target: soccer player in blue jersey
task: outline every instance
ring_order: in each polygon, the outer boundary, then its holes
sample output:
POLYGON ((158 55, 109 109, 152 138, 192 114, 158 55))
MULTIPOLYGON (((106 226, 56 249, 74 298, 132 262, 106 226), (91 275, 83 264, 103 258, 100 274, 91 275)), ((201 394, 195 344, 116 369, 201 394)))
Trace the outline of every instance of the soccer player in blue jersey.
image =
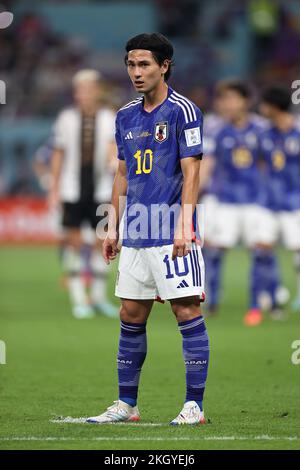
MULTIPOLYGON (((258 137, 262 129, 262 124, 258 118, 250 112, 251 94, 247 85, 239 80, 231 79, 220 82, 217 87, 216 94, 222 105, 222 114, 225 118, 225 123, 214 139, 214 145, 210 146, 210 153, 215 157, 215 165, 213 179, 213 187, 214 193, 218 200, 218 204, 215 210, 215 224, 205 237, 205 241, 209 243, 205 251, 208 267, 211 271, 210 277, 213 281, 212 288, 216 290, 209 295, 214 307, 218 304, 223 251, 235 247, 241 240, 251 251, 255 245, 255 237, 257 221, 258 206, 263 190, 258 163, 259 159, 259 141, 258 137)), ((270 290, 269 285, 263 286, 258 283, 256 274, 259 254, 252 250, 253 261, 253 268, 250 278, 250 301, 249 309, 245 317, 245 324, 252 326, 261 322, 262 314, 259 308, 259 295, 262 290, 270 290)), ((272 267, 274 290, 278 287, 279 281, 276 259, 274 256, 270 262, 272 267)))
POLYGON ((272 123, 271 127, 263 132, 261 136, 261 151, 265 166, 265 184, 267 188, 267 196, 263 203, 258 224, 258 247, 265 253, 265 257, 271 256, 273 248, 277 241, 281 239, 285 247, 295 253, 295 266, 297 273, 297 297, 294 304, 295 309, 300 309, 300 130, 293 115, 290 110, 291 105, 290 90, 280 86, 271 86, 263 92, 261 103, 261 111, 272 123))
POLYGON ((206 270, 206 315, 213 315, 217 313, 220 299, 221 269, 223 262, 223 250, 210 242, 214 236, 214 231, 218 201, 215 189, 216 162, 214 154, 216 137, 225 124, 224 118, 222 115, 222 102, 220 97, 216 95, 214 101, 214 112, 205 116, 204 126, 203 151, 205 158, 201 166, 200 175, 200 201, 204 208, 204 225, 205 229, 204 238, 203 254, 206 270))
POLYGON ((167 85, 171 70, 173 51, 171 43, 160 33, 138 35, 127 42, 125 62, 129 76, 135 88, 142 96, 123 107, 117 114, 116 125, 119 164, 113 187, 112 208, 109 223, 109 232, 104 242, 103 253, 107 263, 116 258, 118 252, 119 228, 119 207, 120 197, 127 195, 123 239, 115 294, 121 298, 121 329, 118 358, 119 399, 102 414, 88 419, 91 423, 106 423, 122 421, 138 421, 140 417, 137 405, 137 399, 140 374, 147 352, 146 325, 156 296, 169 301, 183 339, 183 353, 186 370, 186 396, 183 408, 171 425, 204 423, 203 400, 209 357, 209 343, 205 325, 200 308, 200 302, 204 297, 204 268, 200 245, 194 240, 195 228, 194 211, 198 198, 200 160, 202 156, 202 116, 200 110, 191 102, 167 85), (170 217, 168 208, 177 208, 170 217))

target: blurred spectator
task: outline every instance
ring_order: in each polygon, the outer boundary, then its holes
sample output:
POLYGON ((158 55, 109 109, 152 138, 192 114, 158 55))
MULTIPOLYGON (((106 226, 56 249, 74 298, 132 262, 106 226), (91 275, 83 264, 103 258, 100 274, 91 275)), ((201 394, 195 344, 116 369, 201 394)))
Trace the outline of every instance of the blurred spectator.
POLYGON ((192 37, 197 34, 198 18, 203 1, 202 3, 197 0, 156 0, 157 16, 159 23, 159 31, 167 36, 174 37, 192 37))
POLYGON ((72 76, 77 69, 81 67, 84 61, 88 59, 89 52, 84 42, 62 37, 52 32, 45 19, 32 12, 26 12, 12 27, 2 31, 0 38, 0 46, 1 50, 0 65, 1 78, 5 79, 8 89, 9 99, 6 106, 0 109, 2 115, 14 117, 25 117, 34 115, 53 116, 62 104, 67 104, 70 100, 68 89, 68 85, 72 76))

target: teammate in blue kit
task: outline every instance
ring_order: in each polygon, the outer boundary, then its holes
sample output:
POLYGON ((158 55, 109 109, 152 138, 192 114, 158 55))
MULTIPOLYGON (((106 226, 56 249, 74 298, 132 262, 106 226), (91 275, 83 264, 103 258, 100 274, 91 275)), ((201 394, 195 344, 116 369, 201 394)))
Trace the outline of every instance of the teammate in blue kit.
MULTIPOLYGON (((259 208, 258 204, 264 193, 264 189, 261 183, 261 174, 259 170, 259 135, 266 124, 261 119, 249 112, 251 101, 251 94, 247 85, 239 80, 234 79, 222 81, 218 84, 216 92, 218 98, 221 102, 222 114, 226 121, 213 140, 215 145, 210 144, 210 154, 214 156, 215 160, 213 179, 214 194, 219 202, 215 208, 215 221, 208 234, 205 235, 205 243, 210 242, 205 251, 208 269, 212 270, 209 278, 213 280, 214 293, 208 295, 213 299, 213 307, 217 306, 223 255, 224 250, 235 247, 241 240, 251 251, 255 244, 256 238, 257 216, 259 208)), ((252 252, 254 259, 250 280, 250 307, 245 317, 245 323, 250 326, 260 323, 262 316, 258 303, 261 286, 257 284, 256 279, 254 275, 257 261, 256 253, 252 252)), ((277 275, 275 289, 279 284, 279 274, 276 270, 277 275)), ((272 260, 273 265, 278 266, 274 254, 272 260)))
MULTIPOLYGON (((295 253, 295 266, 297 274, 297 297, 293 305, 296 310, 300 309, 300 130, 293 115, 290 111, 291 104, 290 91, 277 85, 264 90, 261 101, 261 113, 271 121, 272 125, 261 136, 261 152, 265 167, 265 184, 267 188, 267 196, 262 205, 258 227, 257 239, 259 243, 257 249, 261 251, 261 255, 266 259, 272 255, 274 246, 280 238, 285 247, 295 253)), ((259 283, 263 278, 265 273, 262 273, 259 283)), ((280 320, 283 315, 279 315, 280 320)))
POLYGON ((209 355, 209 342, 199 303, 204 299, 204 266, 200 247, 195 235, 197 231, 195 215, 199 184, 199 169, 202 156, 202 114, 194 104, 166 85, 171 72, 173 47, 163 35, 154 33, 138 35, 127 42, 125 62, 129 76, 136 90, 143 95, 125 106, 118 112, 116 122, 116 136, 119 164, 113 187, 112 206, 109 222, 109 231, 103 245, 103 256, 108 263, 116 258, 118 249, 120 215, 119 210, 120 196, 128 196, 124 217, 123 245, 121 250, 116 288, 116 295, 121 298, 121 330, 118 357, 119 399, 102 414, 88 419, 92 423, 106 423, 122 421, 138 421, 140 417, 137 405, 139 378, 147 350, 146 323, 156 297, 169 301, 183 338, 183 353, 186 369, 186 399, 182 410, 171 425, 204 423, 203 398, 207 374, 209 355))
POLYGON ((214 97, 214 111, 205 116, 204 124, 203 151, 205 158, 201 164, 200 179, 200 202, 204 208, 204 239, 203 254, 206 270, 206 315, 213 315, 217 313, 220 299, 221 275, 223 260, 223 250, 212 243, 214 236, 216 213, 218 206, 216 172, 216 162, 214 153, 216 146, 216 140, 217 136, 226 123, 222 102, 222 95, 216 93, 214 97))

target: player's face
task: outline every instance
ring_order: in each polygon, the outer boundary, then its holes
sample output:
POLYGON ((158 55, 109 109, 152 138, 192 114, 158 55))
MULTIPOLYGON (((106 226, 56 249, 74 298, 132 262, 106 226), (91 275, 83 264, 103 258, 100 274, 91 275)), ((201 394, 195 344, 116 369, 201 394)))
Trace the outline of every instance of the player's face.
POLYGON ((213 104, 213 108, 216 113, 220 116, 225 118, 226 119, 225 111, 223 105, 222 95, 216 95, 214 98, 213 104))
POLYGON ((259 105, 259 110, 260 112, 264 117, 268 119, 272 119, 274 114, 274 109, 270 104, 263 102, 259 105))
POLYGON ((234 120, 238 118, 243 114, 247 112, 249 108, 249 104, 248 100, 243 97, 238 93, 232 90, 224 90, 218 95, 217 100, 217 104, 219 112, 225 119, 230 120, 234 120))
POLYGON ((153 56, 151 51, 137 49, 129 52, 127 62, 127 68, 129 76, 137 92, 142 93, 148 93, 155 89, 158 85, 163 79, 163 74, 167 71, 168 67, 168 60, 161 66, 156 62, 153 56))
POLYGON ((77 84, 74 88, 74 99, 79 108, 83 109, 90 108, 94 106, 98 103, 99 99, 100 99, 101 89, 99 85, 96 81, 91 80, 89 81, 85 81, 77 84))

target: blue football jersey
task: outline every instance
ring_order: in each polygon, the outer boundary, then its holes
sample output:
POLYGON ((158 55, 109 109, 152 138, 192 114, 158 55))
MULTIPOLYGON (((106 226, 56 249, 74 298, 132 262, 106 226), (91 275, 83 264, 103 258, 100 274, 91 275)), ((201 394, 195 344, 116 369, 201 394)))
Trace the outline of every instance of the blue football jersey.
POLYGON ((259 141, 258 137, 261 132, 261 128, 254 122, 250 119, 245 128, 241 129, 226 123, 216 138, 215 151, 214 155, 216 160, 214 176, 214 192, 221 202, 237 204, 250 204, 257 203, 261 200, 263 188, 261 184, 261 175, 258 167, 259 151, 259 141))
POLYGON ((282 132, 277 127, 272 127, 261 134, 261 152, 265 165, 265 183, 267 190, 267 197, 264 205, 270 209, 276 211, 291 211, 300 209, 300 131, 296 127, 287 132, 282 132))
POLYGON ((126 162, 128 186, 127 191, 127 201, 124 218, 124 224, 123 245, 130 247, 141 247, 160 246, 174 243, 174 229, 180 208, 183 177, 180 160, 189 157, 202 157, 202 128, 203 120, 201 111, 190 101, 169 87, 166 100, 151 112, 145 111, 143 97, 138 98, 119 110, 116 120, 116 140, 118 148, 118 158, 126 162), (169 211, 170 206, 173 210, 169 211))
MULTIPOLYGON (((216 144, 216 139, 221 130, 225 124, 224 119, 217 114, 213 113, 206 116, 205 117, 203 129, 203 154, 207 156, 212 156, 215 154, 216 144)), ((217 176, 216 167, 215 167, 209 180, 206 187, 204 189, 203 194, 216 194, 217 181, 216 180, 217 176)))

